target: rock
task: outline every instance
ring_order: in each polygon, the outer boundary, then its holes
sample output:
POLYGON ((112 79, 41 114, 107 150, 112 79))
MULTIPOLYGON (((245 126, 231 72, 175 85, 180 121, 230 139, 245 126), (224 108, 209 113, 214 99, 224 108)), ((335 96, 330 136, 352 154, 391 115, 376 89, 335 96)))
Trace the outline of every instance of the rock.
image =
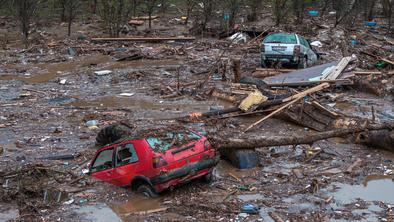
POLYGON ((231 164, 240 169, 244 169, 257 167, 259 162, 259 160, 258 155, 256 151, 252 149, 221 149, 220 152, 221 156, 222 156, 226 159, 228 159, 231 163, 231 164))
POLYGON ((0 146, 0 155, 2 155, 4 151, 4 148, 0 146))

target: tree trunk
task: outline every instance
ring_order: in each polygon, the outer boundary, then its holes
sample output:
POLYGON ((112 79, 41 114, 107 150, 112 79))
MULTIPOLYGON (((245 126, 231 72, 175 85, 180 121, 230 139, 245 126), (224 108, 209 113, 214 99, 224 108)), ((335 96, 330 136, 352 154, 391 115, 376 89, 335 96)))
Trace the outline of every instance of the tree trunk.
POLYGON ((152 12, 150 9, 149 14, 149 29, 153 28, 152 27, 152 23, 151 25, 152 21, 152 12))
POLYGON ((368 130, 375 130, 390 129, 394 127, 394 121, 393 123, 377 124, 369 125, 365 127, 346 129, 333 130, 324 132, 304 135, 282 136, 251 136, 240 138, 233 138, 229 135, 216 135, 210 136, 210 140, 214 145, 215 148, 230 149, 253 149, 261 147, 280 146, 286 145, 309 144, 319 140, 336 137, 344 136, 355 133, 359 133, 368 130))
POLYGON ((68 20, 68 36, 72 35, 71 34, 71 31, 72 19, 70 15, 70 18, 68 20))

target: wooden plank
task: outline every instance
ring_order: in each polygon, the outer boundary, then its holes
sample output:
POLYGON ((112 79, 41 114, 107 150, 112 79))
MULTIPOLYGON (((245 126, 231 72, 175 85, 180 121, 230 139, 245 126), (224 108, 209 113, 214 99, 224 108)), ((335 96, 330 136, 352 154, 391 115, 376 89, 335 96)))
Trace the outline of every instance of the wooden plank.
POLYGON ((354 71, 353 74, 358 75, 378 75, 383 74, 382 72, 378 71, 354 71))
POLYGON ((295 69, 283 69, 267 68, 256 68, 255 72, 256 71, 261 72, 271 71, 275 71, 285 73, 296 71, 295 69))
POLYGON ((315 108, 319 109, 328 113, 330 116, 335 118, 339 116, 339 114, 335 112, 329 110, 322 105, 316 101, 313 101, 312 104, 315 108))
POLYGON ((319 85, 306 90, 289 97, 288 97, 284 99, 283 98, 283 102, 287 102, 295 99, 302 98, 309 94, 316 92, 329 87, 331 85, 328 83, 323 83, 319 85))
POLYGON ((191 41, 195 40, 195 37, 120 37, 118 38, 92 38, 91 40, 95 42, 100 42, 105 41, 103 42, 112 41, 125 41, 144 42, 154 42, 173 41, 191 41))
POLYGON ((265 120, 273 116, 278 113, 279 113, 291 105, 298 101, 302 99, 307 95, 321 90, 330 86, 328 83, 323 83, 319 85, 301 92, 289 97, 285 98, 282 102, 289 102, 287 103, 268 115, 264 117, 256 122, 250 125, 244 132, 246 132, 259 124, 265 120))
POLYGON ((333 69, 333 71, 326 76, 321 79, 323 80, 336 80, 346 67, 349 63, 351 61, 351 57, 345 57, 343 58, 342 58, 338 65, 333 69))
POLYGON ((394 65, 394 61, 389 60, 385 58, 380 58, 380 60, 390 64, 393 65, 394 65))

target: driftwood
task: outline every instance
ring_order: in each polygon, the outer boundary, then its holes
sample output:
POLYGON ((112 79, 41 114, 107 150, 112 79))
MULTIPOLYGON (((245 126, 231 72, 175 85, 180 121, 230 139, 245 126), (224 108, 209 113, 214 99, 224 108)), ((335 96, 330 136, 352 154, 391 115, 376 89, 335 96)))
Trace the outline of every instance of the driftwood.
POLYGON ((313 142, 329 138, 346 136, 350 134, 363 132, 369 130, 377 130, 390 129, 394 128, 394 121, 389 123, 379 124, 373 124, 362 127, 351 128, 347 129, 332 130, 324 132, 315 133, 303 135, 281 136, 256 136, 246 135, 240 138, 233 138, 227 135, 215 135, 209 138, 212 143, 213 143, 215 148, 230 149, 252 149, 262 147, 279 146, 286 145, 309 144, 313 143, 313 142))

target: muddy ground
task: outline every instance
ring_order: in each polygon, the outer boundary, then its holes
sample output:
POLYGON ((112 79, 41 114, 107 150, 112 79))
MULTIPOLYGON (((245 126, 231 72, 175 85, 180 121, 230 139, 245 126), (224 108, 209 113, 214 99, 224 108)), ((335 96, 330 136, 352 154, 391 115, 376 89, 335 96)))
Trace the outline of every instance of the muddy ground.
MULTIPOLYGON (((0 208, 0 221, 14 220, 31 221, 274 221, 272 212, 285 221, 393 221, 394 191, 393 175, 394 165, 394 155, 390 152, 355 144, 349 139, 337 138, 320 141, 307 145, 273 147, 257 149, 261 166, 251 169, 239 170, 223 159, 215 169, 215 180, 211 185, 196 181, 163 193, 159 198, 147 200, 128 190, 103 183, 81 175, 81 171, 97 149, 94 139, 100 128, 122 120, 138 128, 151 124, 184 124, 188 127, 198 129, 205 126, 203 121, 190 123, 179 123, 174 119, 191 113, 231 107, 230 103, 209 96, 205 93, 212 87, 223 88, 234 77, 229 67, 226 73, 227 80, 223 81, 217 76, 209 80, 202 90, 195 90, 195 83, 204 82, 207 73, 223 51, 222 63, 230 67, 234 59, 239 57, 244 75, 249 75, 260 63, 259 50, 245 50, 244 44, 232 44, 226 39, 196 37, 194 42, 138 43, 95 43, 78 38, 81 34, 88 37, 104 35, 102 29, 94 21, 76 24, 76 33, 70 38, 64 39, 65 26, 54 24, 46 30, 28 50, 21 49, 16 27, 10 18, 1 32, 10 32, 8 44, 1 50, 0 83, 0 181, 2 185, 0 208), (116 61, 113 57, 139 49, 145 58, 135 61, 116 61), (240 213, 243 203, 254 203, 261 207, 260 212, 254 215, 240 213), (363 160, 363 164, 350 173, 345 173, 345 169, 359 158, 363 160), (182 95, 169 98, 172 90, 178 86, 178 78, 182 95), (72 155, 72 159, 50 160, 51 155, 72 155), (90 120, 98 120, 98 128, 89 128, 86 123, 90 120), (112 70, 108 75, 98 76, 94 72, 101 70, 112 70), (319 154, 310 159, 318 150, 319 154), (302 172, 300 177, 295 171, 302 172)), ((394 120, 394 112, 391 94, 377 96, 366 92, 361 92, 354 87, 337 87, 330 92, 331 98, 323 102, 344 115, 371 118, 373 105, 377 121, 394 120)), ((251 132, 256 134, 273 135, 287 135, 309 133, 310 129, 272 118, 251 132)), ((168 24, 169 18, 163 18, 154 24, 160 35, 180 35, 188 32, 188 28, 178 24, 168 24)), ((250 124, 257 120, 260 116, 220 119, 230 130, 250 124)), ((342 57, 342 48, 325 45, 321 50, 327 54, 318 63, 329 62, 342 57)), ((313 40, 321 40, 320 30, 306 33, 313 40)), ((266 18, 264 27, 270 26, 270 19, 266 18)), ((385 83, 388 88, 392 82, 392 77, 385 83)), ((354 32, 363 32, 362 27, 354 32)), ((366 65, 361 61, 360 66, 366 65)))

